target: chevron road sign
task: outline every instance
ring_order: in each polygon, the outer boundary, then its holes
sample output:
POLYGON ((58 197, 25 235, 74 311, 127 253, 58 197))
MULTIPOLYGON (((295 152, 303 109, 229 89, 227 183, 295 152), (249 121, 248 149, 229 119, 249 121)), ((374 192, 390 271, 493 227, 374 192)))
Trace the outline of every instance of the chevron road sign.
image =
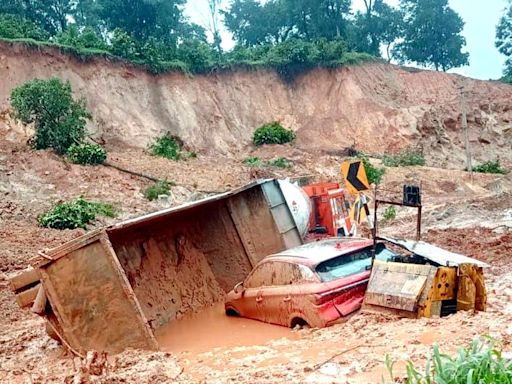
POLYGON ((346 161, 342 163, 341 167, 341 171, 343 175, 345 181, 346 187, 348 192, 355 195, 362 191, 366 191, 370 189, 369 183, 367 178, 363 163, 361 160, 356 160, 354 161, 346 161))

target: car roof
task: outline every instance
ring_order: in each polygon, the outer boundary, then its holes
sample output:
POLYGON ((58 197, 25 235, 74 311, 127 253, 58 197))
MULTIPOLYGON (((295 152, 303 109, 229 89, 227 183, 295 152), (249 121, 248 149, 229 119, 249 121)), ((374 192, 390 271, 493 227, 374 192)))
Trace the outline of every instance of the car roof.
POLYGON ((330 238, 323 240, 309 243, 283 251, 279 253, 265 257, 261 262, 270 261, 282 261, 312 266, 341 255, 353 252, 367 247, 372 245, 374 241, 363 238, 330 238))

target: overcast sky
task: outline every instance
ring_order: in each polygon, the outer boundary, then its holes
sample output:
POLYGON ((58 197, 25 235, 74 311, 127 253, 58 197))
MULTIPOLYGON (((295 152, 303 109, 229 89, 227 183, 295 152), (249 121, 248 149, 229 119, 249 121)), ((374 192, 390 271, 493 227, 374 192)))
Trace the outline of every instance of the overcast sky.
MULTIPOLYGON (((466 24, 463 33, 467 41, 466 51, 470 53, 470 65, 450 71, 481 79, 495 79, 500 77, 505 59, 496 49, 494 45, 495 35, 495 29, 503 10, 506 5, 506 0, 449 0, 450 6, 461 15, 466 24)), ((187 3, 186 14, 195 22, 206 27, 208 23, 208 0, 189 0, 187 3)), ((229 33, 223 32, 223 45, 225 49, 229 49, 234 45, 229 33)), ((363 0, 353 0, 353 9, 361 9, 363 5, 363 0)), ((391 5, 397 5, 399 0, 384 0, 391 5)), ((229 0, 223 0, 223 6, 229 5, 229 0)))

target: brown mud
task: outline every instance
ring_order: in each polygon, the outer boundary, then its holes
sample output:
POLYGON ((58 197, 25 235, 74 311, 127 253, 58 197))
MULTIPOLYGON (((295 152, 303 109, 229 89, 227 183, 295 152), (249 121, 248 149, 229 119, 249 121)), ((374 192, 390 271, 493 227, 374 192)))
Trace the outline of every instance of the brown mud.
POLYGON ((225 348, 244 347, 258 345, 263 345, 273 340, 283 338, 295 340, 300 338, 300 333, 285 327, 263 323, 259 321, 237 317, 225 316, 224 303, 219 303, 200 312, 186 315, 179 320, 171 322, 156 331, 157 340, 162 350, 175 353, 184 353, 189 352, 194 355, 216 349, 225 348))

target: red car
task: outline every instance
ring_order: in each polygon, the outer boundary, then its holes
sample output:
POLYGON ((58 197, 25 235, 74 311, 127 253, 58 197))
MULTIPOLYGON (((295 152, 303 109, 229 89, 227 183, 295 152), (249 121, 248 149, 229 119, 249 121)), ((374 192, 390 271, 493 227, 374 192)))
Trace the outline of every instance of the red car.
POLYGON ((337 238, 310 243, 264 258, 252 271, 243 283, 238 283, 232 291, 228 293, 225 304, 226 315, 240 316, 289 327, 306 324, 312 327, 324 327, 333 324, 361 307, 370 275, 372 250, 372 241, 367 239, 337 238))

